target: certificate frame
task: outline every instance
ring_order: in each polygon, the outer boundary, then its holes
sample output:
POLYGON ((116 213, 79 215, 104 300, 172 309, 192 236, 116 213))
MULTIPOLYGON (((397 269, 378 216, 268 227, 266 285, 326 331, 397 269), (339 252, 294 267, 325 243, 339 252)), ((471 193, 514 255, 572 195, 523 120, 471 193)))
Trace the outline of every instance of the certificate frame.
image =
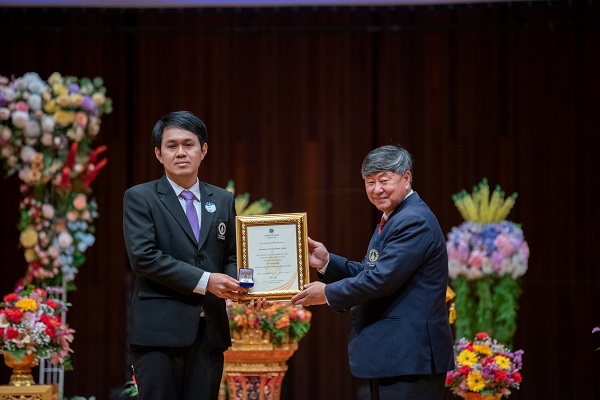
POLYGON ((307 212, 302 213, 272 214, 245 216, 236 216, 237 258, 237 269, 244 268, 253 268, 255 285, 240 302, 248 302, 253 299, 288 300, 301 291, 309 281, 308 247, 307 232, 307 212))

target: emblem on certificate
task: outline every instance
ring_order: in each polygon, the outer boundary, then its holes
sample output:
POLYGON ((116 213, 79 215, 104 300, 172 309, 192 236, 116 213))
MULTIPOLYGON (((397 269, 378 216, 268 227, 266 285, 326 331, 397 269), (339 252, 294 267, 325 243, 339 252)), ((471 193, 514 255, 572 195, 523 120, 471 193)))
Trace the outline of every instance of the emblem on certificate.
MULTIPOLYGON (((238 277, 242 276, 245 270, 251 270, 253 286, 242 302, 248 302, 255 298, 259 299, 266 298, 272 300, 289 300, 297 293, 301 291, 309 281, 308 248, 306 213, 297 213, 293 214, 270 214, 254 216, 236 216, 236 232, 238 277)), ((243 286, 241 277, 239 284, 243 286)))
POLYGON ((241 287, 248 288, 252 288, 254 285, 254 281, 253 274, 254 270, 251 268, 239 268, 238 271, 238 278, 239 284, 241 287))

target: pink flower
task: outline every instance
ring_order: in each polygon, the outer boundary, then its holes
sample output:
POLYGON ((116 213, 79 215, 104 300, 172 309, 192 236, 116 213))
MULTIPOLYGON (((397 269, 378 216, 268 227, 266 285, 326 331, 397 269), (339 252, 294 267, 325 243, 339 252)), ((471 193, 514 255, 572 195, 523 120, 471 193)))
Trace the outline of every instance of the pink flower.
POLYGON ((473 268, 481 268, 482 263, 485 256, 484 253, 479 250, 475 250, 471 252, 471 253, 468 260, 468 264, 473 268))

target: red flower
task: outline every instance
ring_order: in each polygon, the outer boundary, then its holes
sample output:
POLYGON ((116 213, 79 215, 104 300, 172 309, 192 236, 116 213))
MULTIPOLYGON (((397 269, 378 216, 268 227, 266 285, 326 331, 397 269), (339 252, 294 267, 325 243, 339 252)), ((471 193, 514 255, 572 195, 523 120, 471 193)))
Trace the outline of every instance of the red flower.
POLYGON ((512 373, 512 378, 513 378, 515 382, 520 383, 522 382, 522 377, 519 371, 512 373))
POLYGON ((57 309, 58 307, 58 303, 55 301, 51 299, 50 299, 46 301, 46 305, 54 309, 57 309))
POLYGON ((14 308, 16 309, 8 309, 4 311, 8 319, 15 323, 20 323, 23 316, 23 312, 21 310, 14 308))
POLYGON ((9 339, 13 339, 17 337, 18 335, 18 330, 10 327, 6 329, 5 334, 6 338, 9 339))
POLYGON ((452 384, 452 383, 454 379, 452 376, 448 375, 446 377, 445 385, 447 386, 451 384, 452 384))
POLYGON ((55 338, 55 331, 54 327, 51 326, 47 326, 45 332, 51 339, 55 338))
POLYGON ((4 337, 5 331, 5 329, 4 328, 0 328, 0 339, 3 335, 4 337))
POLYGON ((475 338, 480 339, 480 340, 483 339, 489 338, 489 336, 487 332, 480 332, 476 334, 475 333, 475 338))
POLYGON ((3 299, 5 303, 16 301, 18 300, 18 295, 15 293, 12 293, 5 295, 3 299))
POLYGON ((496 361, 491 357, 487 357, 482 360, 482 366, 486 366, 486 365, 494 363, 496 361))
POLYGON ((40 297, 44 298, 46 297, 46 293, 44 289, 40 288, 37 288, 33 289, 33 292, 38 294, 40 297))
POLYGON ((507 380, 507 376, 506 372, 501 370, 498 370, 494 372, 494 376, 495 380, 503 382, 507 380))
POLYGON ((460 367, 458 371, 461 375, 467 376, 472 370, 473 369, 469 366, 464 365, 460 367))

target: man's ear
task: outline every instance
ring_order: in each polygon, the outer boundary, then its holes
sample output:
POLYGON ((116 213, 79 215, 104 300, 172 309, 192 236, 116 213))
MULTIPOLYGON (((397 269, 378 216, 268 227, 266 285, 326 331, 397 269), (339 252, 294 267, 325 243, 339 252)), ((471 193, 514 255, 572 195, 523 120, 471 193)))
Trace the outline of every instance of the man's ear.
POLYGON ((158 160, 161 164, 163 163, 160 149, 156 147, 155 148, 155 155, 158 160))

